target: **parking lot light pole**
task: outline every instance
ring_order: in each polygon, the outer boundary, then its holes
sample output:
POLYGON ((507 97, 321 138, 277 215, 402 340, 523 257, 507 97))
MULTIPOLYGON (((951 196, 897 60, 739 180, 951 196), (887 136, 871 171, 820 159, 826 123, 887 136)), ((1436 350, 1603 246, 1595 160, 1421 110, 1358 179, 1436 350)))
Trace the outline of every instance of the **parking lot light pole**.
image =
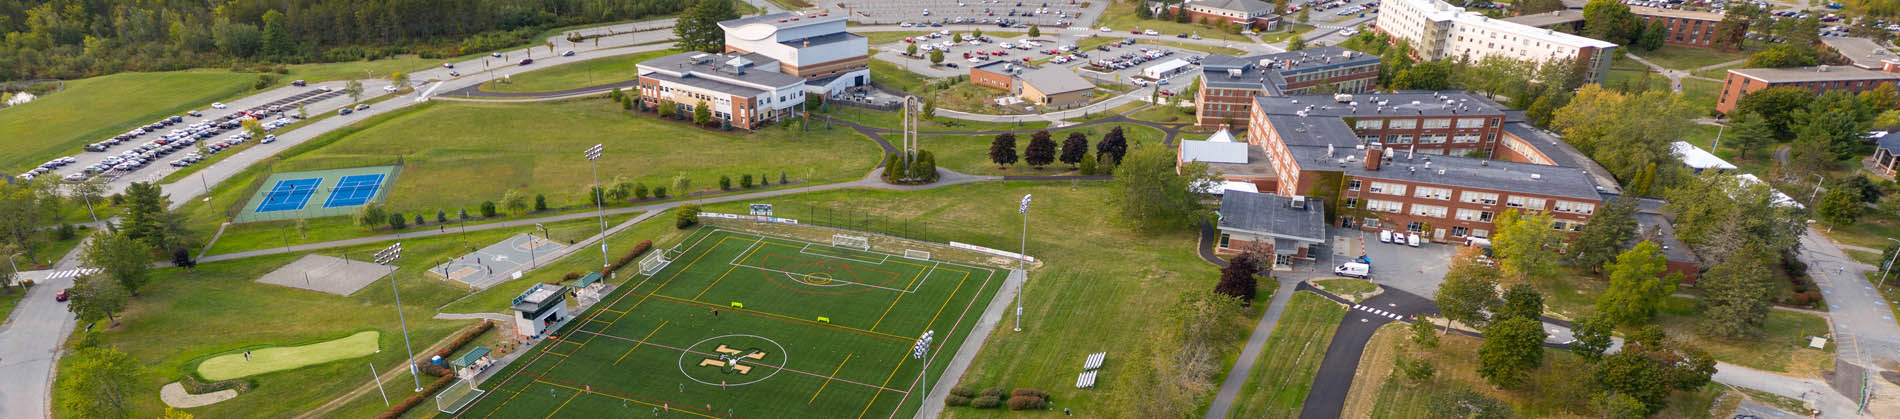
POLYGON ((597 159, 602 156, 603 148, 603 144, 598 144, 586 150, 585 155, 593 169, 594 189, 596 196, 597 211, 600 225, 602 238, 600 246, 603 254, 603 267, 607 267, 611 266, 611 260, 608 254, 608 245, 605 234, 606 224, 604 220, 604 192, 598 181, 598 174, 597 159))
POLYGON ((1017 303, 1016 312, 1016 319, 1014 331, 1021 332, 1021 320, 1023 311, 1022 300, 1022 295, 1025 288, 1027 280, 1026 261, 1027 257, 1026 250, 1027 215, 1032 198, 1032 194, 1026 194, 1020 201, 1019 211, 1022 215, 1023 224, 1019 252, 1019 270, 1024 271, 1024 280, 1022 286, 1020 286, 1016 296, 1017 303))
POLYGON ((392 292, 395 297, 396 307, 404 337, 405 346, 408 352, 408 363, 416 386, 415 391, 420 393, 422 389, 419 379, 419 369, 416 364, 415 356, 406 326, 406 319, 401 307, 399 288, 396 282, 396 266, 392 263, 399 258, 402 250, 401 243, 398 242, 374 254, 374 260, 380 265, 385 265, 391 268, 390 276, 392 287, 392 292))

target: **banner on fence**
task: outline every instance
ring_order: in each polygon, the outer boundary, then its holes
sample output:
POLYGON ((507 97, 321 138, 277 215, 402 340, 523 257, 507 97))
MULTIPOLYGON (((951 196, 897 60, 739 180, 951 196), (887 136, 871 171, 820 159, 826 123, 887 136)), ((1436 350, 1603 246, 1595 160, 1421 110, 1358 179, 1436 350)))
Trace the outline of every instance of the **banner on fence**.
POLYGON ((949 244, 955 248, 969 250, 992 255, 1001 256, 1013 259, 1025 259, 1030 262, 1034 262, 1036 259, 1032 257, 1026 257, 1018 253, 989 248, 960 242, 951 241, 949 244))
POLYGON ((788 224, 800 224, 798 220, 794 219, 768 216, 763 216, 706 212, 700 212, 699 216, 703 218, 718 218, 749 221, 788 224))

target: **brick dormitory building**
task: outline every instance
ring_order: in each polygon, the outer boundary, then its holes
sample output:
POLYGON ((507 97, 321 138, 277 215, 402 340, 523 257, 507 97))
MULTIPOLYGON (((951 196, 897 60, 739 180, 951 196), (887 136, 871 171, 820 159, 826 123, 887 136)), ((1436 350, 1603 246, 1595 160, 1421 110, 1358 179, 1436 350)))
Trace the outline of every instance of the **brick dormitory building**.
POLYGON ((1197 125, 1210 128, 1219 127, 1238 130, 1247 122, 1255 96, 1278 96, 1307 94, 1322 90, 1344 93, 1358 93, 1371 90, 1376 86, 1381 58, 1335 46, 1305 50, 1241 57, 1215 54, 1205 57, 1201 67, 1203 82, 1195 97, 1197 125))
POLYGON ((1391 94, 1268 96, 1254 98, 1243 147, 1183 140, 1179 162, 1204 161, 1223 181, 1248 183, 1262 193, 1228 190, 1222 196, 1219 252, 1257 251, 1276 255, 1277 266, 1313 259, 1308 248, 1326 239, 1311 235, 1325 226, 1416 233, 1433 242, 1461 242, 1467 237, 1487 238, 1495 232, 1494 219, 1508 209, 1552 214, 1556 230, 1579 232, 1606 197, 1621 193, 1606 171, 1560 140, 1523 122, 1522 114, 1465 92, 1404 92, 1391 94), (1317 209, 1329 215, 1313 216, 1304 212, 1317 209))
POLYGON ((1715 110, 1724 114, 1733 111, 1743 96, 1764 89, 1788 86, 1810 89, 1817 94, 1838 90, 1856 94, 1875 89, 1882 85, 1900 82, 1900 73, 1872 70, 1851 66, 1831 66, 1823 65, 1812 67, 1780 68, 1749 68, 1728 70, 1715 110))

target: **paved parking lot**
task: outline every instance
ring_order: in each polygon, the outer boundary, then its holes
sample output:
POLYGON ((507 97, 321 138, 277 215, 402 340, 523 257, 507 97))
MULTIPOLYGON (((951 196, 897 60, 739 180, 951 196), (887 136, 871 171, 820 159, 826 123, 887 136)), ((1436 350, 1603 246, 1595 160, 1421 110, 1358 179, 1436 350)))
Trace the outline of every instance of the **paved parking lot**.
MULTIPOLYGON (((211 103, 205 103, 195 108, 201 115, 178 114, 182 121, 122 141, 99 152, 90 152, 80 149, 73 150, 74 163, 63 166, 44 176, 63 178, 68 175, 84 173, 85 169, 143 145, 164 138, 166 133, 203 122, 214 123, 226 121, 225 117, 241 110, 265 109, 273 105, 282 105, 285 111, 263 119, 267 121, 296 114, 296 105, 302 105, 311 118, 326 112, 332 112, 350 103, 350 98, 341 92, 346 82, 313 83, 305 87, 285 86, 224 103, 224 109, 214 109, 211 103), (327 87, 331 92, 322 91, 327 87)), ((114 180, 114 184, 157 180, 183 168, 171 166, 169 162, 183 158, 197 151, 197 147, 193 145, 148 160, 145 165, 134 170, 111 170, 98 174, 102 179, 114 180)), ((364 82, 364 101, 386 94, 383 87, 390 84, 385 80, 369 80, 364 82)), ((243 129, 226 129, 208 138, 199 138, 195 141, 209 144, 225 141, 232 135, 240 133, 243 129)), ((281 146, 277 144, 256 144, 262 147, 281 146)), ((255 143, 262 139, 250 139, 245 142, 255 143)))
POLYGON ((1447 270, 1449 262, 1459 245, 1438 243, 1428 243, 1415 248, 1399 243, 1380 243, 1378 233, 1346 229, 1331 228, 1331 233, 1334 238, 1333 253, 1348 252, 1345 258, 1335 257, 1331 264, 1342 263, 1358 256, 1350 254, 1349 248, 1337 245, 1344 240, 1363 242, 1364 253, 1371 259, 1372 271, 1371 279, 1375 282, 1428 298, 1434 295, 1447 270))
MULTIPOLYGON (((910 71, 932 77, 951 77, 967 75, 971 66, 980 65, 996 60, 1025 61, 1047 61, 1041 66, 1060 66, 1078 70, 1077 73, 1100 84, 1112 83, 1136 86, 1135 76, 1142 74, 1142 70, 1174 59, 1195 60, 1208 54, 1191 50, 1147 44, 1137 37, 1098 47, 1051 54, 1064 46, 1072 47, 1085 36, 1046 36, 1035 38, 1020 36, 1007 37, 986 35, 990 42, 974 42, 952 43, 947 35, 936 38, 918 37, 913 40, 919 45, 918 58, 901 55, 910 44, 902 41, 875 46, 879 51, 878 58, 895 63, 910 71), (1084 69, 1089 63, 1100 60, 1121 59, 1126 55, 1144 56, 1150 51, 1161 51, 1154 54, 1161 57, 1119 70, 1099 71, 1084 69), (925 45, 937 49, 947 44, 944 65, 930 67, 925 45), (1059 63, 1048 58, 1069 56, 1075 59, 1059 63)), ((1177 92, 1185 88, 1191 78, 1198 76, 1198 66, 1183 71, 1172 79, 1163 89, 1177 92)))
POLYGON ((821 7, 837 5, 847 10, 853 21, 860 24, 891 25, 926 23, 956 24, 961 23, 996 25, 999 19, 1024 26, 1037 25, 1045 28, 1065 26, 1091 26, 1107 6, 1107 2, 1099 0, 914 0, 844 0, 834 3, 821 3, 821 7))

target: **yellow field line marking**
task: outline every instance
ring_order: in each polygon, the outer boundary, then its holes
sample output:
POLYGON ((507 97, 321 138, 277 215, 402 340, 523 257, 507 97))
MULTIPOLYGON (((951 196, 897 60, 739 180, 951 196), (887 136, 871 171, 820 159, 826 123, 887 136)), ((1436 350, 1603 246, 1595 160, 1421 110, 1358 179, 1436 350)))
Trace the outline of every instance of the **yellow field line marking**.
MULTIPOLYGON (((701 297, 708 292, 738 267, 740 264, 733 264, 728 270, 717 278, 699 293, 692 298, 695 302, 701 297)), ((747 259, 753 254, 756 254, 758 250, 763 248, 763 246, 755 246, 743 253, 738 260, 742 262, 747 259)))
MULTIPOLYGON (((656 293, 662 289, 681 273, 688 269, 707 254, 712 253, 710 248, 706 252, 702 253, 691 262, 679 271, 677 271, 666 280, 661 283, 653 292, 656 293)), ((625 311, 617 311, 616 318, 608 322, 607 328, 611 328, 626 315, 638 307, 645 301, 645 296, 625 311)), ((583 347, 597 337, 597 335, 589 335, 587 341, 576 342, 583 347)), ((602 314, 599 312, 589 313, 589 321, 592 321, 602 314)), ((553 368, 562 365, 567 358, 563 356, 563 359, 557 362, 553 368)), ((714 248, 721 244, 730 237, 726 237, 715 243, 714 248)), ((603 307, 602 311, 613 311, 603 307)))
POLYGON ((600 309, 601 311, 610 312, 621 314, 625 314, 625 312, 623 311, 619 311, 613 310, 609 308, 604 307, 600 309))
POLYGON ((501 410, 516 397, 518 397, 522 393, 526 391, 525 386, 522 390, 514 392, 510 397, 506 399, 499 405, 482 417, 485 419, 492 416, 496 412, 501 410))
POLYGON ((966 282, 969 276, 966 272, 963 277, 959 279, 959 283, 950 295, 946 299, 939 309, 929 322, 924 326, 927 328, 934 324, 935 320, 939 317, 947 306, 948 303, 955 299, 955 295, 959 292, 962 285, 966 282))
POLYGON ((827 377, 825 382, 821 386, 808 401, 808 405, 815 401, 815 398, 823 391, 842 368, 851 358, 853 354, 847 354, 847 356, 843 362, 841 362, 831 375, 827 377))
POLYGON ((565 401, 550 413, 546 418, 552 418, 562 409, 581 394, 581 391, 576 390, 570 398, 565 401))
MULTIPOLYGON (((897 365, 890 373, 884 381, 879 387, 882 388, 887 387, 891 380, 902 366, 910 357, 902 357, 897 365)), ((884 392, 881 388, 879 391, 874 392, 873 398, 869 401, 861 412, 858 418, 863 418, 865 414, 867 414, 870 407, 875 404, 876 399, 884 392)))
MULTIPOLYGON (((657 408, 662 408, 669 407, 641 400, 629 398, 602 392, 595 392, 587 391, 588 394, 598 395, 635 403, 657 408)), ((537 379, 533 382, 578 391, 586 391, 579 388, 537 379)), ((709 418, 715 418, 717 417, 685 409, 677 411, 697 416, 709 418)), ((668 412, 673 412, 669 408, 668 412)))
POLYGON ((642 342, 637 343, 623 354, 620 358, 615 361, 612 365, 617 365, 633 351, 643 345, 645 341, 655 334, 671 321, 662 321, 664 322, 640 340, 642 342))
MULTIPOLYGON (((827 323, 821 323, 816 321, 763 311, 748 309, 744 312, 758 314, 776 318, 799 322, 817 326, 848 330, 905 341, 913 341, 917 338, 907 337, 827 323)), ((651 296, 699 306, 719 308, 719 305, 684 299, 670 296, 655 294, 651 296)))
MULTIPOLYGON (((903 297, 906 293, 897 293, 898 294, 893 300, 887 308, 874 323, 870 330, 875 330, 894 308, 896 304, 900 302, 903 297)), ((921 269, 906 286, 904 289, 908 290, 911 286, 915 284, 918 279, 922 277, 925 272, 921 269)))

